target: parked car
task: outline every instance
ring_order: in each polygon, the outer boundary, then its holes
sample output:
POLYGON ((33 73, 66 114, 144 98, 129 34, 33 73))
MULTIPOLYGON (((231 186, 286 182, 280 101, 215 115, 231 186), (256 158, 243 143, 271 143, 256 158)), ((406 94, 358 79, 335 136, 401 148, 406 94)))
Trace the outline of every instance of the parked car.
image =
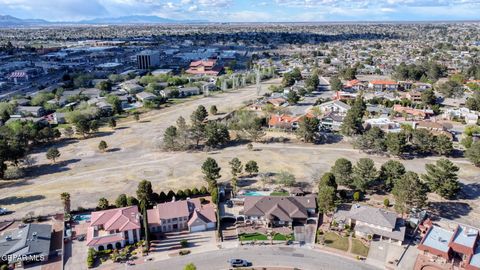
POLYGON ((233 202, 231 200, 227 200, 225 203, 225 204, 228 208, 232 208, 233 206, 233 202))
POLYGON ((4 215, 8 213, 8 210, 5 208, 0 208, 0 215, 4 215))
POLYGON ((228 261, 230 263, 231 267, 246 267, 251 265, 251 263, 246 260, 240 259, 232 259, 228 261))

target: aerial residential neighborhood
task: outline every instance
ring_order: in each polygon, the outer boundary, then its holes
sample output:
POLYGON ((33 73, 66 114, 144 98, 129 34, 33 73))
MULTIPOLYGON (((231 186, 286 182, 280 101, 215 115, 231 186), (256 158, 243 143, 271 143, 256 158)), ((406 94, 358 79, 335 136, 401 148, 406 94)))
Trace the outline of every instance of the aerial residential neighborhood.
POLYGON ((155 1, 130 0, 0 1, 0 270, 23 269, 52 270, 122 269, 221 270, 231 269, 266 270, 378 270, 480 270, 480 20, 480 3, 476 1, 287 1, 187 0, 155 1))

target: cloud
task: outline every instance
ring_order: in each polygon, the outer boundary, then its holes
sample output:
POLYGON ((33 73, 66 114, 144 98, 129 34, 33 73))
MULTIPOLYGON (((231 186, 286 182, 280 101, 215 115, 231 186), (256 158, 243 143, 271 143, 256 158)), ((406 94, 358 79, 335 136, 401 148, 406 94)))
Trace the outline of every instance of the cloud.
POLYGON ((302 21, 377 20, 418 20, 479 19, 480 10, 480 0, 0 0, 0 14, 6 14, 22 18, 40 18, 50 20, 65 20, 69 21, 101 17, 116 17, 130 15, 154 15, 176 19, 207 19, 213 21, 302 21))

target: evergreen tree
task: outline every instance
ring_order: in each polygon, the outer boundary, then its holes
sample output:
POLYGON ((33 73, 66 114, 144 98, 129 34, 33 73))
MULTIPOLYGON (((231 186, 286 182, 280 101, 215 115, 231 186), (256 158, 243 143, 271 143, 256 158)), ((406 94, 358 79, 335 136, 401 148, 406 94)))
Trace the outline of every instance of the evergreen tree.
POLYGON ((393 160, 389 160, 382 165, 380 171, 380 178, 383 182, 385 187, 387 190, 391 190, 393 187, 396 181, 402 177, 405 173, 405 168, 403 164, 397 161, 393 160))
POLYGON ((451 199, 455 197, 461 187, 458 179, 457 172, 459 171, 459 167, 455 166, 450 160, 446 159, 437 160, 436 164, 425 164, 426 174, 422 174, 422 178, 426 183, 431 191, 434 192, 447 199, 451 199))
POLYGON ((353 168, 353 184, 355 188, 363 192, 365 192, 368 187, 377 179, 378 175, 377 171, 374 164, 373 160, 366 158, 361 158, 356 164, 353 168))
POLYGON ((406 172, 399 180, 395 182, 392 192, 395 198, 395 206, 396 210, 403 213, 407 213, 413 208, 420 208, 426 205, 427 197, 427 188, 420 180, 417 174, 413 172, 406 172))
POLYGON ((352 174, 353 172, 352 163, 348 160, 344 158, 339 158, 341 159, 337 159, 334 165, 331 169, 331 172, 334 174, 336 183, 339 185, 350 186, 352 183, 352 174))

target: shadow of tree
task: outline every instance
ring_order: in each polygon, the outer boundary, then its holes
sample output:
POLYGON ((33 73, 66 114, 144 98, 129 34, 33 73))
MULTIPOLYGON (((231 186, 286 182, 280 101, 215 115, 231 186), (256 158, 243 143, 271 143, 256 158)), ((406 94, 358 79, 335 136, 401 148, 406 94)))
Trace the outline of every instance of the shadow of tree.
POLYGON ((43 195, 31 195, 33 196, 20 197, 16 196, 12 196, 1 199, 0 200, 0 205, 11 205, 18 204, 22 203, 35 201, 44 199, 46 197, 43 195))
POLYGON ((472 207, 467 203, 459 202, 454 202, 450 201, 448 202, 431 202, 429 203, 429 207, 431 211, 433 214, 444 218, 451 219, 455 219, 460 218, 464 216, 466 216, 472 211, 472 207))
POLYGON ((457 196, 459 199, 474 200, 479 198, 480 196, 480 183, 475 183, 465 184, 461 183, 461 189, 457 196))
POLYGON ((67 171, 67 170, 71 170, 65 166, 67 166, 71 164, 79 162, 82 159, 71 159, 69 160, 61 161, 54 164, 43 164, 29 167, 26 171, 26 175, 30 177, 35 176, 47 175, 49 174, 67 171))

